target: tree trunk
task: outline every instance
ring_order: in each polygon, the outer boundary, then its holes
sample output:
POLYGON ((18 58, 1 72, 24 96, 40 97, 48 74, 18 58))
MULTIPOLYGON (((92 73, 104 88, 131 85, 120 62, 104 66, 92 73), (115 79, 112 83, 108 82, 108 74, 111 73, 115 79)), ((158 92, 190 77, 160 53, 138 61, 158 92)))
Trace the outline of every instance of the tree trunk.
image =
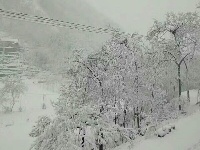
POLYGON ((134 124, 133 122, 133 127, 135 127, 135 121, 136 123, 135 117, 136 119, 135 114, 136 116, 135 111, 135 106, 134 108, 133 112, 134 110, 133 114, 133 118, 134 124))
POLYGON ((190 101, 190 93, 188 89, 187 91, 187 99, 189 103, 190 101))
MULTIPOLYGON (((116 125, 117 123, 117 113, 115 111, 115 116, 114 121, 116 125)), ((116 107, 117 105, 116 94, 115 96, 115 102, 114 106, 116 107)))
MULTIPOLYGON (((103 150, 103 144, 100 144, 99 146, 99 150, 103 150)), ((103 133, 101 133, 101 138, 105 138, 103 136, 103 133)), ((102 130, 101 128, 100 131, 102 130)))
POLYGON ((124 109, 124 117, 123 126, 125 129, 126 119, 126 109, 124 109))
MULTIPOLYGON (((187 87, 187 101, 190 102, 190 97, 189 88, 189 84, 188 71, 188 67, 185 60, 184 59, 184 63, 186 68, 186 73, 187 87)), ((188 61, 188 63, 189 63, 189 62, 188 61)))
POLYGON ((180 71, 181 67, 182 66, 178 65, 178 88, 179 96, 178 94, 179 98, 179 110, 182 110, 181 101, 181 72, 180 71))
MULTIPOLYGON (((81 145, 83 149, 85 146, 85 129, 81 128, 80 131, 82 131, 82 139, 81 137, 82 140, 81 145)), ((79 133, 80 135, 80 132, 79 133)))
POLYGON ((84 137, 82 137, 82 143, 81 144, 83 149, 84 145, 84 140, 85 142, 84 137))
POLYGON ((117 116, 115 112, 115 116, 114 121, 116 125, 117 123, 117 116))
POLYGON ((137 115, 137 127, 140 128, 140 123, 139 112, 137 115))
MULTIPOLYGON (((137 99, 138 101, 139 91, 139 77, 140 76, 136 75, 136 87, 137 99)), ((139 113, 139 109, 137 106, 136 113, 137 127, 140 128, 140 122, 139 113)), ((135 61, 136 73, 138 73, 138 67, 136 62, 135 61)))
POLYGON ((174 91, 173 94, 173 98, 175 98, 176 90, 176 86, 173 86, 174 91))
POLYGON ((139 111, 138 107, 137 106, 136 114, 137 126, 139 128, 140 128, 140 124, 139 111))
POLYGON ((100 144, 99 146, 99 150, 103 150, 103 144, 100 144))
POLYGON ((153 88, 151 94, 153 100, 154 98, 154 90, 155 84, 152 85, 153 88))

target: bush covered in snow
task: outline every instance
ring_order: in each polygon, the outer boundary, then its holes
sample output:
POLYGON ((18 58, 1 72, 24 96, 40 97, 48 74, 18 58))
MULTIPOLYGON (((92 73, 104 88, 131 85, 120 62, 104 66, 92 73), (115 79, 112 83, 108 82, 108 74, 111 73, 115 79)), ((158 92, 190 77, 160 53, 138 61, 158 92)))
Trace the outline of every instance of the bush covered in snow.
POLYGON ((155 135, 159 137, 163 137, 167 134, 168 134, 174 130, 175 130, 175 125, 173 124, 170 124, 166 125, 162 127, 157 130, 156 129, 155 135))
POLYGON ((44 116, 40 117, 40 118, 36 123, 36 124, 33 128, 30 134, 28 134, 32 137, 37 137, 41 135, 43 132, 44 134, 45 129, 51 124, 51 119, 46 116, 44 116))

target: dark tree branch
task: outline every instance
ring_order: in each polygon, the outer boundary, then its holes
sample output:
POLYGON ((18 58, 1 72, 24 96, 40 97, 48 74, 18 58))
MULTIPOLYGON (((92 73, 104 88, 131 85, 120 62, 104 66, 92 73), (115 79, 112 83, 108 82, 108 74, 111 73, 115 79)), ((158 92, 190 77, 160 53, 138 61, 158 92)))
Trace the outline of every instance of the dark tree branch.
POLYGON ((101 80, 97 77, 89 67, 84 63, 79 61, 74 61, 81 64, 89 70, 92 74, 98 81, 100 85, 101 87, 102 85, 101 80))
POLYGON ((178 65, 182 65, 181 64, 190 53, 189 53, 185 55, 180 61, 178 65))
POLYGON ((176 58, 172 53, 168 51, 163 51, 171 55, 174 59, 173 61, 178 65, 177 59, 176 58))
POLYGON ((185 60, 183 61, 184 63, 187 71, 188 73, 188 67, 185 60))

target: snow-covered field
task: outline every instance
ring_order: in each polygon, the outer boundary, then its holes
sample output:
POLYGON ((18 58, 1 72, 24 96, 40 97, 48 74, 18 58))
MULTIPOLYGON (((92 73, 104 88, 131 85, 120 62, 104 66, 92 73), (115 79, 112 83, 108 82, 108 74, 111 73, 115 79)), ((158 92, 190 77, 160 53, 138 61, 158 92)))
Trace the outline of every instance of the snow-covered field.
MULTIPOLYGON (((43 115, 47 115, 53 118, 55 114, 52 106, 51 105, 50 100, 55 101, 60 94, 47 91, 37 84, 33 83, 33 80, 27 80, 26 83, 28 89, 24 95, 20 97, 20 101, 16 104, 14 112, 10 114, 6 114, 0 113, 0 150, 28 150, 35 139, 28 136, 35 122, 39 116, 43 115), (48 109, 42 109, 43 98, 48 109), (23 109, 22 113, 18 111, 20 102, 21 100, 21 105, 23 109)), ((134 147, 127 143, 116 148, 114 150, 131 150, 200 150, 200 111, 198 111, 190 116, 186 116, 180 119, 175 122, 176 130, 162 138, 155 137, 148 139, 141 139, 136 142, 134 140, 134 147)), ((191 104, 195 105, 197 97, 197 91, 192 89, 191 94, 191 104)), ((182 95, 186 95, 185 91, 182 95)), ((197 108, 200 106, 194 106, 197 108)))
POLYGON ((27 79, 26 84, 28 87, 28 89, 23 96, 20 97, 20 100, 16 105, 13 113, 9 114, 4 114, 0 113, 0 150, 28 150, 33 142, 34 140, 33 138, 29 137, 29 134, 31 130, 33 125, 35 125, 35 121, 37 120, 39 116, 43 115, 47 115, 51 117, 55 115, 53 108, 51 105, 50 100, 54 101, 55 100, 57 99, 58 95, 57 93, 50 92, 42 88, 38 84, 34 84, 32 80, 28 80, 27 79), (44 103, 46 104, 47 108, 48 109, 42 109, 43 97, 44 95, 44 103), (18 111, 18 110, 20 102, 21 100, 21 105, 23 109, 22 113, 18 111))

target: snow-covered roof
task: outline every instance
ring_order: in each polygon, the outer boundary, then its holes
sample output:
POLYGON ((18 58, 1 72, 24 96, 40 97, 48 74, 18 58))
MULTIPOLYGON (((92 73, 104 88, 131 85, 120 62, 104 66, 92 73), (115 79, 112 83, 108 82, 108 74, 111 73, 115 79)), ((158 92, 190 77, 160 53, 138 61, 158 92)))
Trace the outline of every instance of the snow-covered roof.
POLYGON ((14 43, 18 43, 20 41, 17 39, 5 38, 1 38, 0 40, 3 41, 9 41, 14 43))

